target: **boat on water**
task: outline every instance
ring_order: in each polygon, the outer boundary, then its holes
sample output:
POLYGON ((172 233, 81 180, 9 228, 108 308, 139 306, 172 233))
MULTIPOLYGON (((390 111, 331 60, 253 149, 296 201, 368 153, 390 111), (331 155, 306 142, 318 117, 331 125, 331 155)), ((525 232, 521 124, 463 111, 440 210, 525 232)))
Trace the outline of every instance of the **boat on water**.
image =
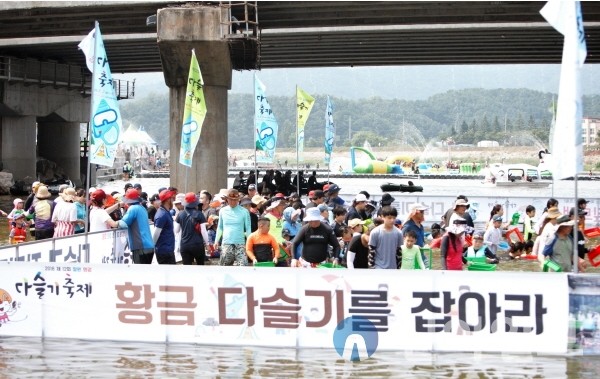
POLYGON ((381 185, 380 187, 383 192, 423 192, 423 187, 421 186, 415 185, 411 183, 413 182, 409 182, 409 184, 398 184, 389 182, 381 185))
POLYGON ((526 164, 508 164, 506 165, 493 165, 489 168, 484 180, 483 184, 487 186, 504 187, 531 188, 547 188, 553 181, 544 178, 551 178, 550 173, 546 171, 541 171, 538 167, 526 164))

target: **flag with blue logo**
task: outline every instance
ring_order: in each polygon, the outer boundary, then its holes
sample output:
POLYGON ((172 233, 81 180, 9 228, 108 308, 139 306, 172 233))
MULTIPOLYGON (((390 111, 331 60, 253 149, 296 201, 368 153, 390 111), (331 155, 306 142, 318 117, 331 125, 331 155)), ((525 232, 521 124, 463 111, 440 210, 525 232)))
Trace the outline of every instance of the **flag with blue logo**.
POLYGON ((335 133, 335 128, 333 120, 333 107, 331 102, 329 96, 327 98, 327 102, 325 118, 325 143, 324 141, 325 153, 324 162, 329 165, 333 149, 335 133))
POLYGON ((551 147, 554 163, 552 172, 554 179, 562 179, 576 175, 583 170, 582 119, 582 102, 580 72, 587 55, 587 51, 580 3, 571 1, 548 1, 540 12, 547 22, 563 35, 564 39, 558 100, 555 123, 551 147))
POLYGON ((202 127, 207 111, 203 89, 204 84, 199 65, 193 48, 188 78, 184 111, 179 163, 192 168, 192 160, 194 152, 201 135, 202 127))
POLYGON ((297 99, 296 103, 297 109, 297 155, 299 161, 303 161, 304 133, 305 125, 314 104, 315 99, 310 95, 303 90, 297 87, 297 99))
POLYGON ((92 85, 90 131, 90 163, 112 167, 114 162, 122 127, 122 120, 108 59, 103 42, 99 26, 96 21, 95 28, 82 41, 78 46, 83 52, 86 58, 86 65, 92 73, 92 85))
POLYGON ((255 140, 256 158, 257 162, 268 163, 273 163, 274 159, 278 132, 278 124, 270 105, 265 94, 265 87, 261 81, 254 75, 255 92, 254 90, 255 102, 254 122, 255 126, 255 140))

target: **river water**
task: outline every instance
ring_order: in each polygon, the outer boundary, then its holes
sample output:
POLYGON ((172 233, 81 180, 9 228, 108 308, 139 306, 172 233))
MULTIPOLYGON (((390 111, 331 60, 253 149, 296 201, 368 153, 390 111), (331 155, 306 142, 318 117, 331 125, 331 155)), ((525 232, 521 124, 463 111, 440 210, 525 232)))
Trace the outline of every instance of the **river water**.
MULTIPOLYGON (((413 378, 600 378, 600 367, 596 356, 550 356, 495 354, 408 352, 391 352, 379 351, 369 359, 358 362, 345 361, 332 349, 274 349, 254 347, 228 347, 199 345, 53 339, 22 337, 3 337, 0 326, 0 378, 46 377, 57 378, 102 378, 157 377, 180 378, 202 377, 215 378, 297 377, 332 378, 378 377, 413 378)), ((423 195, 452 196, 463 194, 470 196, 505 196, 574 197, 574 181, 558 181, 553 188, 509 190, 485 187, 475 180, 423 180, 412 180, 425 188, 423 195)), ((380 194, 379 185, 391 180, 335 178, 334 182, 340 185, 343 194, 354 194, 365 189, 372 194, 380 194)), ((578 197, 598 198, 600 181, 579 181, 578 197)), ((139 179, 145 190, 151 195, 161 187, 169 185, 168 179, 139 179)), ((0 208, 8 212, 12 207, 12 197, 1 196, 0 208)), ((104 189, 122 191, 124 182, 117 181, 103 184, 104 189)), ((397 196, 415 197, 414 194, 393 194, 397 196)))
POLYGON ((333 349, 279 349, 248 347, 227 347, 196 345, 48 339, 14 337, 0 337, 0 378, 40 377, 63 378, 120 378, 143 377, 180 378, 235 378, 282 377, 331 378, 384 377, 403 378, 561 378, 565 377, 597 379, 600 375, 600 366, 597 362, 597 357, 583 356, 568 357, 500 354, 405 352, 378 352, 369 359, 358 362, 350 362, 339 357, 333 349))

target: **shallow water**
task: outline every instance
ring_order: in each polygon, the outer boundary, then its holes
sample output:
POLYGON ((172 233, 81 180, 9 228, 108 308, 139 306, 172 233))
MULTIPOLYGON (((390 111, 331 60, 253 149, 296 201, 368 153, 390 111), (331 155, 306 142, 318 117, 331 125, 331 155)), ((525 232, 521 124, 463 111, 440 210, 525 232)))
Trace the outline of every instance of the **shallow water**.
POLYGON ((572 357, 498 354, 405 352, 377 352, 369 359, 358 362, 350 362, 339 357, 333 349, 279 349, 248 347, 226 347, 198 345, 47 339, 17 337, 0 337, 0 377, 7 378, 38 377, 75 378, 88 377, 101 378, 158 377, 181 378, 199 377, 224 378, 290 377, 337 378, 377 377, 420 378, 598 378, 600 374, 600 365, 595 357, 576 356, 572 357))

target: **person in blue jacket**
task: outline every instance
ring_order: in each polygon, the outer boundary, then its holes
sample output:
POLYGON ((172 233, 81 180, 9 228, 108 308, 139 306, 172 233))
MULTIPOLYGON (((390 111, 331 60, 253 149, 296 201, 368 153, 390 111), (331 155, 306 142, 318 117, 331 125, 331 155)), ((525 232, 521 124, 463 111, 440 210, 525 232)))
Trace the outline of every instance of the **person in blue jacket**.
POLYGON ((151 264, 154 256, 154 244, 148 221, 148 212, 141 204, 142 200, 139 193, 135 188, 128 189, 122 201, 129 205, 127 211, 121 220, 119 220, 119 228, 128 228, 128 237, 129 247, 133 256, 133 262, 136 264, 151 264))

